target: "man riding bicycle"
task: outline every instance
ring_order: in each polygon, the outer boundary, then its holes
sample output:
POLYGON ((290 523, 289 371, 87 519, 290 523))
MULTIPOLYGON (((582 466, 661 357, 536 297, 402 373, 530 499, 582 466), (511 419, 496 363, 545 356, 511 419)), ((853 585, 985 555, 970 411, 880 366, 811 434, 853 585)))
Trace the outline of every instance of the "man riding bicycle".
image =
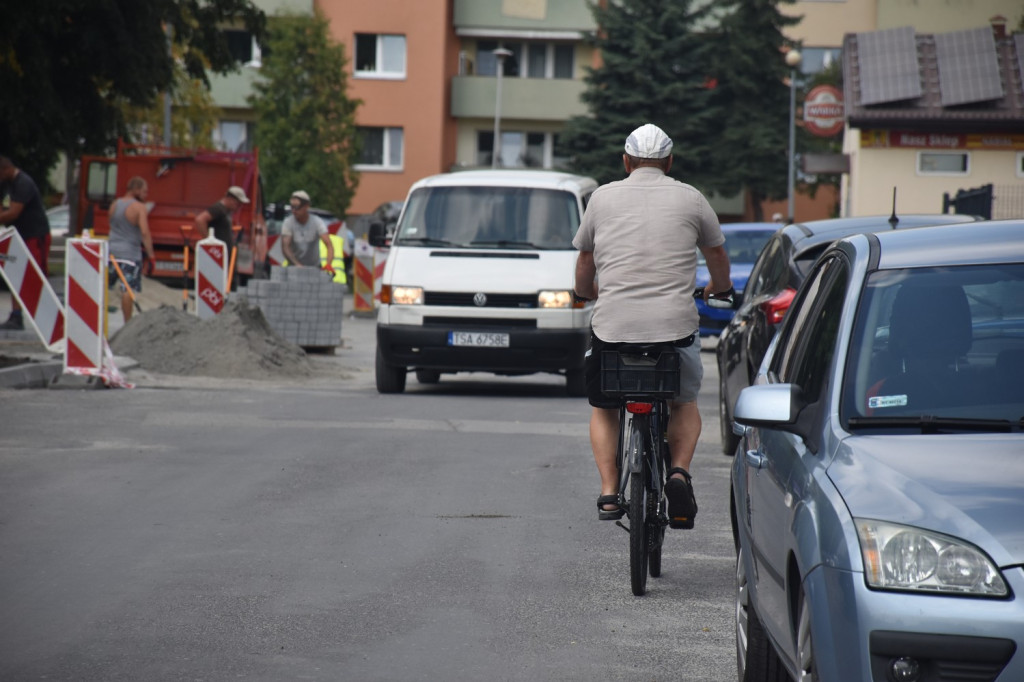
POLYGON ((666 176, 672 164, 672 141, 659 127, 648 123, 631 132, 625 143, 624 165, 628 178, 601 186, 591 197, 573 244, 579 251, 575 276, 575 292, 582 298, 596 300, 592 325, 592 343, 585 365, 588 399, 593 408, 590 424, 591 444, 601 479, 601 493, 597 501, 600 520, 615 520, 625 515, 617 501, 618 474, 616 461, 619 433, 618 411, 621 399, 602 395, 600 381, 600 352, 611 344, 668 342, 675 346, 680 356, 680 391, 672 401, 667 431, 671 459, 665 491, 669 507, 669 525, 674 528, 692 528, 697 510, 689 470, 702 427, 696 401, 703 373, 698 332, 699 317, 693 298, 698 248, 703 253, 711 277, 703 296, 731 290, 730 265, 718 219, 705 197, 695 188, 666 176))

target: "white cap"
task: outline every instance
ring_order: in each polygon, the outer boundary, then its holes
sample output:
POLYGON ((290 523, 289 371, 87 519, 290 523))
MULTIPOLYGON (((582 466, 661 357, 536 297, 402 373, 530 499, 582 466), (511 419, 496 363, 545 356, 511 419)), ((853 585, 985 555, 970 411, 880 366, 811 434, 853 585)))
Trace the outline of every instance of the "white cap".
POLYGON ((310 198, 307 192, 301 190, 297 190, 291 194, 291 198, 298 199, 304 203, 310 203, 310 198))
POLYGON ((237 186, 232 186, 227 190, 226 194, 233 197, 243 204, 247 204, 251 202, 250 201, 241 187, 237 186))
POLYGON ((660 159, 668 157, 672 153, 673 142, 658 126, 648 123, 634 130, 627 138, 625 144, 625 152, 629 155, 637 158, 654 159, 660 159))

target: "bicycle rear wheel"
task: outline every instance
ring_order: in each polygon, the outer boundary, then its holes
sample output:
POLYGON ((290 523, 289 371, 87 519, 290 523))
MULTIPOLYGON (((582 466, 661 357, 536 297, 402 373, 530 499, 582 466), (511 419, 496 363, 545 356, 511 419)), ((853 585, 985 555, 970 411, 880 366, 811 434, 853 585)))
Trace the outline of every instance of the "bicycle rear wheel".
POLYGON ((632 592, 637 596, 645 595, 648 569, 648 545, 646 511, 647 513, 646 487, 642 472, 632 472, 630 476, 628 513, 630 521, 630 572, 632 592))

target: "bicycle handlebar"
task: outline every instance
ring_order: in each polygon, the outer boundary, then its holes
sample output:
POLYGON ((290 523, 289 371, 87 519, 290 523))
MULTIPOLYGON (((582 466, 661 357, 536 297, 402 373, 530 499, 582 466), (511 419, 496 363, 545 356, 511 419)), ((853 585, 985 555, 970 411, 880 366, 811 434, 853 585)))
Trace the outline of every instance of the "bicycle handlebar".
MULTIPOLYGON (((708 297, 707 302, 709 306, 717 308, 729 308, 733 307, 735 294, 736 293, 734 287, 730 287, 727 291, 711 293, 708 297)), ((697 287, 692 294, 695 299, 703 299, 705 294, 705 287, 697 287)))

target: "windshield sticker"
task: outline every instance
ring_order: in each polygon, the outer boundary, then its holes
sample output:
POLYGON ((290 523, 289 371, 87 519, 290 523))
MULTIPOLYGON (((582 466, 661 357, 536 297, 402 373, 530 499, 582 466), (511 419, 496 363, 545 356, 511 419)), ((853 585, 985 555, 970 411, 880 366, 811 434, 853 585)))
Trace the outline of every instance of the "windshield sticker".
POLYGON ((872 409, 895 407, 903 407, 908 405, 908 396, 904 394, 903 395, 881 396, 870 397, 868 401, 868 407, 872 409))

